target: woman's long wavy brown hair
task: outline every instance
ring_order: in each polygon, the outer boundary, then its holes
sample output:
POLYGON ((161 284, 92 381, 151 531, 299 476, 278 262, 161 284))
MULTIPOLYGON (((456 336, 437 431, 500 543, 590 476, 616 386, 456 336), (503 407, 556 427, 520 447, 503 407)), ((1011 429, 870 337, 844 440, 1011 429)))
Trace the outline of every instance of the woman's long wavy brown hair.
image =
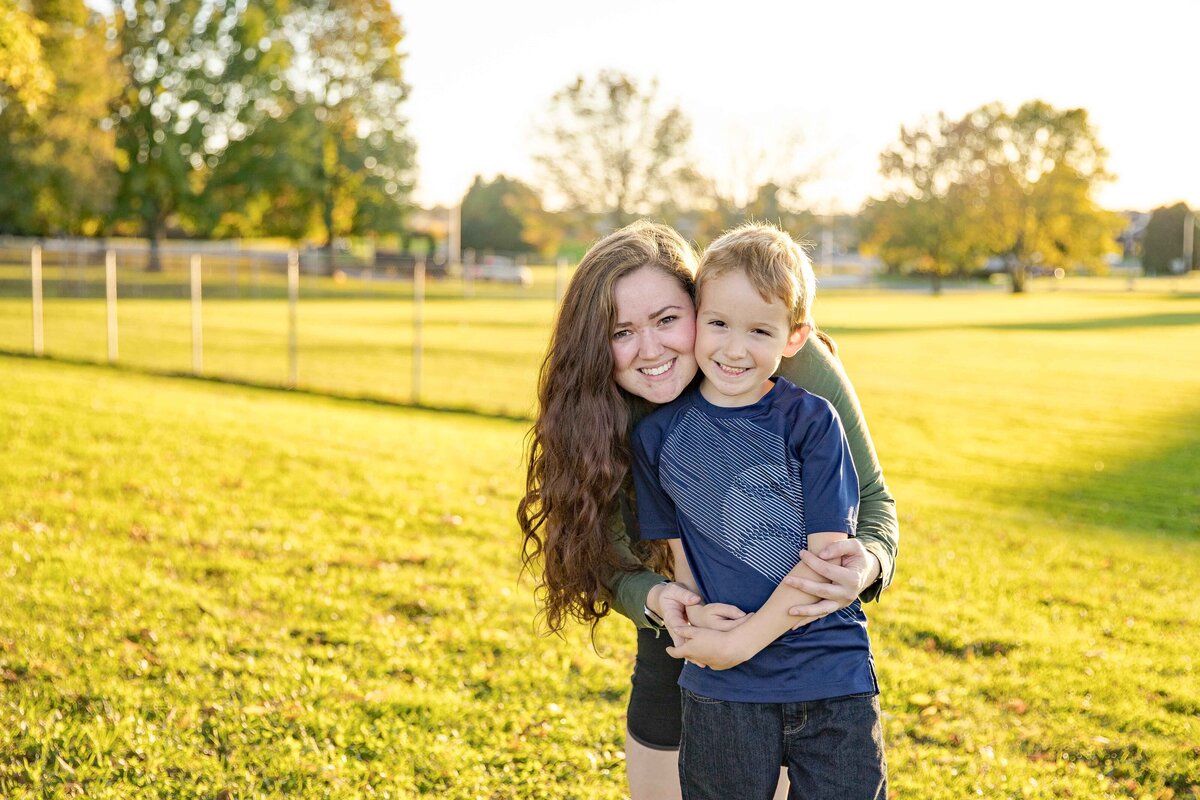
POLYGON ((606 581, 615 571, 639 568, 619 558, 612 541, 612 527, 621 492, 628 491, 631 404, 636 400, 614 382, 611 337, 616 318, 614 287, 619 279, 649 265, 677 279, 690 296, 694 294, 695 252, 672 228, 641 220, 613 233, 594 244, 580 263, 563 297, 539 376, 537 418, 530 432, 526 490, 516 513, 524 538, 522 553, 524 567, 533 571, 539 561, 542 565, 537 590, 549 632, 560 632, 569 618, 594 625, 610 611, 606 581))

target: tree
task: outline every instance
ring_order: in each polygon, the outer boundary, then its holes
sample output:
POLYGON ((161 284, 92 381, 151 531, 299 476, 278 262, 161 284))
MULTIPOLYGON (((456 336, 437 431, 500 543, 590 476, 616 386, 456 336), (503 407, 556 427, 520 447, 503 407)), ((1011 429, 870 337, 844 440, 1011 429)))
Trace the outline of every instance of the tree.
POLYGON ((277 75, 287 56, 277 32, 281 9, 288 0, 240 3, 227 0, 121 0, 113 23, 125 77, 125 90, 117 105, 117 143, 123 155, 116 214, 120 218, 136 220, 142 232, 151 242, 150 271, 160 270, 159 245, 166 234, 168 222, 179 213, 196 219, 205 217, 205 182, 231 141, 246 137, 264 117, 278 82, 277 75))
POLYGON ((644 88, 628 75, 613 71, 603 71, 590 81, 581 76, 551 97, 546 125, 540 132, 542 152, 535 157, 550 190, 562 198, 571 210, 600 215, 608 229, 619 227, 671 200, 680 183, 692 176, 686 152, 691 133, 691 123, 678 107, 662 108, 657 99, 657 82, 644 88))
POLYGON ((942 277, 956 271, 960 272, 978 262, 989 247, 998 243, 984 225, 988 176, 986 169, 987 130, 978 115, 970 115, 957 122, 940 115, 934 120, 913 128, 901 127, 899 141, 881 153, 881 172, 891 188, 891 197, 867 205, 866 221, 872 226, 866 237, 869 248, 877 249, 883 259, 895 268, 911 267, 930 274, 932 293, 940 294, 942 277))
POLYGON ((43 65, 52 72, 55 90, 36 106, 13 103, 0 116, 0 174, 7 176, 0 189, 0 227, 25 234, 48 235, 59 233, 93 235, 99 232, 111 207, 116 185, 116 141, 108 118, 110 105, 120 91, 120 76, 97 13, 89 12, 81 0, 40 0, 33 5, 43 65))
POLYGON ((1106 170, 1107 151, 1102 147, 1084 109, 1057 110, 1040 100, 1024 103, 1013 116, 996 106, 987 106, 975 112, 990 131, 987 159, 993 178, 992 212, 985 217, 995 238, 1000 242, 997 252, 1008 262, 1014 292, 1022 292, 1029 266, 1103 268, 1105 256, 1116 251, 1115 239, 1124 225, 1118 215, 1101 209, 1092 196, 1099 183, 1112 178, 1106 170))
POLYGON ((1098 207, 1092 196, 1097 185, 1110 177, 1105 170, 1106 155, 1082 109, 1059 111, 1040 101, 1031 101, 1010 115, 998 103, 981 107, 955 122, 940 114, 937 120, 912 129, 901 128, 900 141, 881 154, 881 171, 890 181, 895 205, 889 209, 888 233, 870 237, 874 245, 886 248, 891 236, 900 236, 907 247, 925 256, 936 277, 952 269, 965 267, 988 253, 1002 256, 1008 265, 1014 292, 1022 292, 1030 265, 1101 268, 1122 225, 1119 217, 1098 207), (903 230, 897 227, 899 208, 904 207, 903 230))
POLYGON ((402 76, 402 24, 387 0, 354 0, 348 3, 331 0, 306 0, 289 13, 284 24, 296 56, 287 77, 293 97, 291 114, 305 121, 291 130, 298 141, 295 155, 303 160, 305 178, 292 189, 300 196, 309 196, 319 210, 326 251, 330 257, 335 237, 359 233, 401 233, 413 183, 414 144, 407 135, 400 107, 410 91, 402 76))
POLYGON ((211 237, 281 236, 294 240, 321 237, 324 233, 311 142, 320 137, 320 126, 311 106, 296 107, 285 100, 248 135, 230 143, 208 177, 205 192, 209 200, 195 218, 200 232, 211 237))
POLYGON ((1180 202, 1172 206, 1155 208, 1147 224, 1142 245, 1144 270, 1149 274, 1172 274, 1172 265, 1186 259, 1184 250, 1187 224, 1193 225, 1191 240, 1191 263, 1186 265, 1186 269, 1200 269, 1200 226, 1195 215, 1185 203, 1180 202))
POLYGON ((54 75, 43 60, 41 39, 45 32, 44 24, 20 4, 9 1, 0 5, 0 113, 10 104, 15 104, 31 114, 54 91, 54 75))
POLYGON ((490 250, 504 252, 530 252, 538 249, 533 237, 536 220, 530 218, 543 213, 540 200, 534 190, 520 181, 500 175, 490 182, 477 175, 462 202, 461 217, 461 234, 463 247, 479 250, 490 250))

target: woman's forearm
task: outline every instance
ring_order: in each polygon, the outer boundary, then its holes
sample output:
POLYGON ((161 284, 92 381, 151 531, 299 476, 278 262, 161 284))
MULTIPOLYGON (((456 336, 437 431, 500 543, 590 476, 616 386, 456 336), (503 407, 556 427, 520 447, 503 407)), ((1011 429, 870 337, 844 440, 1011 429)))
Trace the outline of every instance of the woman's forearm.
POLYGON ((625 517, 618 508, 614 510, 610 523, 610 531, 613 548, 618 559, 630 569, 614 569, 605 582, 612 610, 631 620, 637 627, 646 628, 656 627, 645 615, 646 602, 650 590, 655 586, 662 584, 667 578, 645 567, 642 561, 633 553, 625 523, 625 517))
POLYGON ((880 567, 879 579, 866 587, 859 598, 864 602, 875 600, 893 579, 900 533, 894 500, 885 482, 882 469, 857 395, 838 358, 821 342, 811 338, 795 357, 782 361, 780 374, 802 388, 829 400, 837 410, 850 447, 860 485, 859 517, 856 535, 866 550, 878 559, 880 567))
POLYGON ((899 527, 894 500, 881 478, 868 496, 860 496, 860 513, 855 536, 867 551, 878 561, 879 572, 864 588, 859 598, 864 602, 876 600, 884 589, 891 585, 894 575, 899 536, 899 527))

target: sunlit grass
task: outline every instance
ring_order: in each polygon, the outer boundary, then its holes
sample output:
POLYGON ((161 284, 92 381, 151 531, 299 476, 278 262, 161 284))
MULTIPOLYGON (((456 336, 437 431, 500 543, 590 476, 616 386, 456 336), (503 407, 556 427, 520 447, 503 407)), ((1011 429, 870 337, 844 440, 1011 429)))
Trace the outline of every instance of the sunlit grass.
MULTIPOLYGON (((530 586, 516 583, 518 538, 511 515, 521 484, 522 423, 202 383, 0 356, 0 797, 621 797, 623 717, 633 630, 620 619, 601 624, 597 657, 580 629, 563 641, 535 635, 530 586)), ((1184 294, 1041 292, 1027 297, 830 294, 819 299, 818 318, 835 336, 860 393, 899 506, 904 530, 898 582, 869 613, 881 682, 892 784, 899 798, 1191 797, 1200 785, 1200 635, 1193 582, 1200 566, 1200 298, 1184 294)), ((526 412, 551 310, 549 302, 446 302, 426 306, 427 344, 446 360, 440 403, 526 412)), ((404 304, 327 300, 301 311, 324 338, 323 369, 377 393, 386 376, 403 377, 404 304)), ((207 358, 282 372, 267 345, 284 331, 275 304, 212 303, 207 358)), ((144 301, 139 324, 161 330, 156 349, 188 364, 187 326, 169 327, 170 303, 144 301)), ((28 330, 0 312, 0 337, 28 330)), ((156 342, 147 334, 141 356, 153 368, 156 342)), ((121 355, 139 362, 132 334, 121 355)))

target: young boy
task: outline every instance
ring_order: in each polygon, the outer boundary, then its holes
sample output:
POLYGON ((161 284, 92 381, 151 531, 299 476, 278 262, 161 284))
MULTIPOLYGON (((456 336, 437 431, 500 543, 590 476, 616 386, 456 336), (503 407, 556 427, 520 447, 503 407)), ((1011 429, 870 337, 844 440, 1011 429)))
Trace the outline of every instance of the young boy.
POLYGON ((860 603, 793 631, 787 608, 812 596, 779 584, 788 573, 823 580, 798 559, 801 549, 820 550, 827 542, 854 535, 859 490, 852 460, 838 416, 829 403, 773 375, 782 357, 799 352, 811 327, 810 307, 814 283, 810 261, 790 236, 769 225, 747 225, 723 235, 704 253, 697 278, 697 329, 695 352, 703 377, 700 384, 640 422, 634 434, 634 474, 642 539, 671 539, 677 579, 697 590, 707 603, 725 603, 756 611, 728 632, 697 631, 718 640, 729 669, 706 669, 689 662, 682 671, 683 733, 679 762, 684 798, 772 798, 782 763, 788 768, 792 798, 886 798, 886 782, 875 671, 860 603))

